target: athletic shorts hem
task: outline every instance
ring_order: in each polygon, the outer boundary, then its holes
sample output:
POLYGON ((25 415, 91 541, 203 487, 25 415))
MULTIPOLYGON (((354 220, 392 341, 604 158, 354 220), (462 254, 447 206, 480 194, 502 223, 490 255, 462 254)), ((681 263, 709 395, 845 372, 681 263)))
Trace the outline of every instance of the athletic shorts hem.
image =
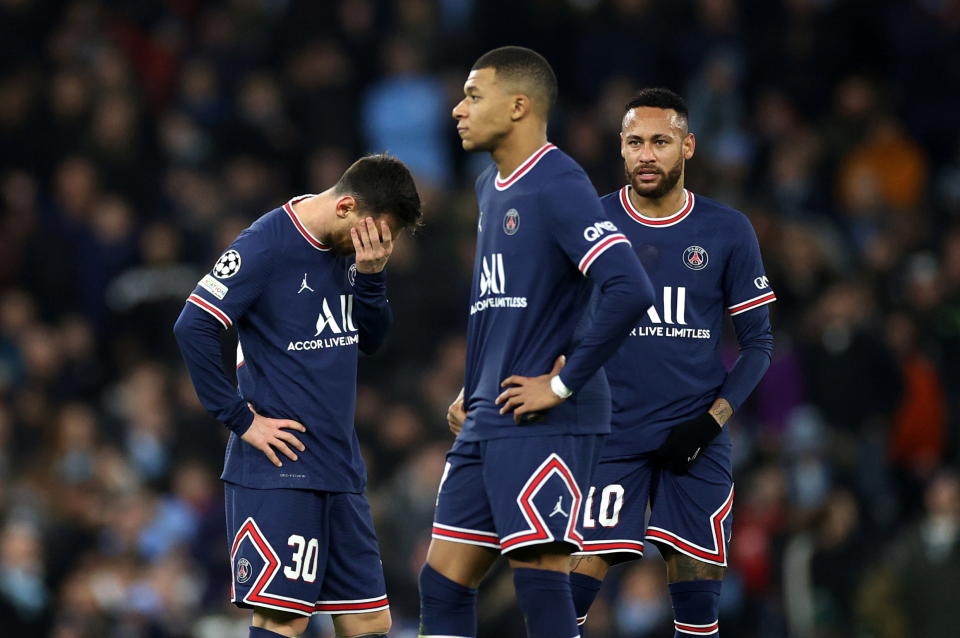
POLYGON ((386 593, 384 595, 369 599, 330 601, 317 601, 314 613, 324 615, 357 614, 378 612, 384 610, 389 609, 390 605, 386 593))
POLYGON ((666 545, 679 552, 701 562, 727 568, 726 552, 708 551, 671 532, 657 528, 650 528, 644 539, 656 544, 666 545))
POLYGON ((611 555, 620 556, 618 563, 636 560, 644 557, 644 546, 642 542, 626 540, 610 540, 608 541, 584 541, 582 550, 574 553, 577 556, 611 555))
POLYGON ((438 523, 434 523, 432 527, 432 537, 443 540, 486 547, 498 550, 500 549, 500 540, 498 535, 494 532, 457 527, 438 523))
POLYGON ((505 555, 517 549, 531 546, 555 543, 563 543, 572 546, 574 550, 571 555, 581 549, 582 545, 569 538, 557 539, 551 537, 549 538, 541 538, 515 543, 509 543, 505 546, 502 546, 500 551, 501 555, 505 555))
POLYGON ((245 600, 239 600, 231 597, 231 602, 240 608, 253 609, 260 607, 287 612, 306 617, 314 615, 333 615, 373 613, 389 609, 390 605, 386 595, 380 597, 355 601, 334 601, 329 603, 321 602, 316 603, 310 611, 261 602, 252 603, 245 600))

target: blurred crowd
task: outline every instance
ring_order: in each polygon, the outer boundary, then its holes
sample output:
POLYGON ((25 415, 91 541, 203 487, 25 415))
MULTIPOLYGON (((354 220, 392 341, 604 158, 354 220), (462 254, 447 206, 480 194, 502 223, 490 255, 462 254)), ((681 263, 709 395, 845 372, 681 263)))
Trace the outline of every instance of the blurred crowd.
MULTIPOLYGON (((733 421, 737 481, 732 558, 721 603, 724 634, 737 637, 898 638, 956 635, 952 614, 960 584, 960 152, 960 3, 956 0, 162 0, 0 0, 0 614, 3 636, 209 638, 246 635, 248 614, 230 606, 220 472, 226 431, 199 406, 170 332, 187 294, 241 228, 294 195, 326 189, 358 154, 387 150, 408 162, 425 201, 426 227, 400 243, 388 270, 396 323, 384 351, 361 362, 357 423, 364 450, 397 638, 416 636, 416 573, 423 559, 444 452, 451 443, 443 415, 462 384, 465 324, 476 214, 471 182, 489 158, 462 153, 449 114, 473 59, 494 46, 519 43, 542 51, 558 72, 561 96, 549 137, 582 163, 602 195, 623 183, 617 135, 624 102, 641 86, 666 85, 688 98, 698 154, 687 166, 689 188, 744 210, 757 230, 777 302, 771 308, 776 341, 773 363, 758 390, 733 421)), ((652 549, 645 560, 616 570, 587 621, 589 637, 650 638, 671 635, 672 619, 662 563, 652 549)), ((481 635, 523 636, 509 578, 497 571, 481 595, 481 635)), ((308 635, 331 637, 329 620, 317 616, 308 635)), ((722 346, 730 363, 737 355, 730 336, 722 346)), ((234 352, 227 333, 224 348, 227 369, 234 352)))

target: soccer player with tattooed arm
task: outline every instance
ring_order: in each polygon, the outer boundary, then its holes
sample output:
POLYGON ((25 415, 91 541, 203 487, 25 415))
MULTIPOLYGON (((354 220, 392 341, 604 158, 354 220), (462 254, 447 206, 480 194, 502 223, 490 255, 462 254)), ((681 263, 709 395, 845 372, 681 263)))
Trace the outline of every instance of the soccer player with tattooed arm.
POLYGON ((688 129, 688 112, 684 99, 667 89, 644 89, 624 107, 620 146, 628 184, 603 198, 605 212, 626 234, 654 284, 657 299, 605 367, 611 388, 613 407, 612 429, 587 496, 584 549, 575 559, 571 583, 579 621, 582 625, 609 566, 642 557, 645 542, 653 543, 665 559, 677 638, 719 635, 718 611, 721 585, 728 559, 734 491, 728 421, 760 381, 770 363, 773 342, 767 305, 776 299, 765 274, 756 233, 744 214, 684 188, 685 166, 695 153, 695 137, 688 129), (725 313, 731 315, 740 355, 729 373, 721 360, 719 345, 725 313))
POLYGON ((420 201, 412 176, 400 160, 377 154, 356 161, 331 188, 317 195, 301 195, 265 214, 241 233, 189 296, 174 331, 198 396, 210 413, 230 430, 223 473, 231 570, 231 600, 240 607, 253 609, 249 638, 297 637, 305 631, 312 614, 330 614, 338 637, 385 637, 391 622, 377 541, 364 491, 366 475, 354 426, 358 352, 371 353, 379 348, 392 321, 384 270, 398 237, 417 226, 421 218, 420 201), (238 336, 236 388, 221 366, 221 331, 236 325, 238 336))

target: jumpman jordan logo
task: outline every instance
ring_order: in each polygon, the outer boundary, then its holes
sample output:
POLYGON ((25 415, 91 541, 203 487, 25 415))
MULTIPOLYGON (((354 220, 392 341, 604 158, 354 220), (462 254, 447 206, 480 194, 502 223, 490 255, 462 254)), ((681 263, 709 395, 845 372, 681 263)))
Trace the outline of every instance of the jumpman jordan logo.
POLYGON ((308 290, 312 292, 316 292, 307 284, 307 273, 304 273, 303 279, 299 290, 297 294, 301 294, 304 290, 308 290))
POLYGON ((562 509, 562 495, 558 497, 558 500, 554 508, 549 517, 552 517, 557 514, 560 514, 567 518, 570 515, 562 509))

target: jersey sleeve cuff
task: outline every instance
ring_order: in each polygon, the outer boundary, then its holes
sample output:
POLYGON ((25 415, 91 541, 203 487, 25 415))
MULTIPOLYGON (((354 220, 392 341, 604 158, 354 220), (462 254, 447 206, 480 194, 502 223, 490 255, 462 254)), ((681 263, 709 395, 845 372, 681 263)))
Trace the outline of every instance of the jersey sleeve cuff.
POLYGON ((234 324, 226 313, 211 302, 193 292, 186 300, 195 305, 215 318, 225 329, 229 329, 234 324))
POLYGON ((596 260, 601 255, 614 245, 622 243, 630 245, 629 240, 621 233, 616 233, 607 237, 595 245, 583 256, 578 265, 579 270, 586 276, 590 267, 596 260))
POLYGON ((771 291, 740 303, 728 307, 731 317, 752 309, 772 302, 776 300, 775 294, 771 291))
POLYGON ((563 382, 559 375, 554 375, 550 380, 550 385, 551 389, 556 396, 561 399, 568 399, 573 393, 563 382))
POLYGON ((356 274, 354 287, 357 292, 365 296, 374 296, 384 294, 386 289, 386 273, 384 269, 378 273, 360 273, 359 270, 356 274))
POLYGON ((246 402, 242 402, 242 405, 237 408, 235 416, 225 425, 239 437, 242 437, 252 424, 255 415, 251 409, 247 406, 246 402))

